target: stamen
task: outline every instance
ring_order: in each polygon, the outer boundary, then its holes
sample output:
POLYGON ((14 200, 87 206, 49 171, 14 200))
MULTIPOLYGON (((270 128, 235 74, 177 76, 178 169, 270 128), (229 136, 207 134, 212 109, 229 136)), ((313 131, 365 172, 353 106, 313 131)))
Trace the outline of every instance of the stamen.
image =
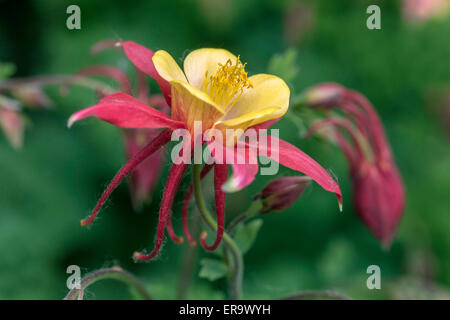
POLYGON ((208 71, 206 71, 203 86, 205 91, 213 101, 222 106, 223 106, 226 112, 230 110, 239 99, 245 90, 253 87, 252 83, 248 80, 248 74, 245 70, 246 63, 242 64, 238 55, 235 65, 229 58, 225 64, 219 63, 215 75, 209 76, 208 71))

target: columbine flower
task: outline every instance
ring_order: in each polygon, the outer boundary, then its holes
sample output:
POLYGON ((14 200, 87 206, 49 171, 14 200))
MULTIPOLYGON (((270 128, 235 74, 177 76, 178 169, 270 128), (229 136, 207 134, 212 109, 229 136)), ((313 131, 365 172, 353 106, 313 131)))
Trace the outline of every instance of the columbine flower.
MULTIPOLYGON (((260 74, 248 77, 240 58, 223 49, 201 49, 191 52, 184 61, 184 73, 167 51, 154 52, 133 42, 120 42, 128 57, 139 69, 157 81, 166 100, 171 109, 171 117, 124 93, 113 94, 102 99, 98 104, 75 113, 70 117, 68 125, 90 116, 94 116, 102 120, 123 128, 166 128, 159 135, 132 158, 116 175, 101 197, 89 218, 82 221, 82 226, 92 222, 103 204, 115 187, 139 164, 169 141, 173 130, 181 128, 193 131, 194 121, 201 121, 203 130, 214 128, 221 130, 229 129, 267 128, 287 112, 290 91, 284 81, 274 75, 260 74)), ((257 142, 245 142, 245 148, 267 156, 290 168, 304 173, 320 184, 324 189, 335 193, 341 204, 341 193, 339 187, 324 169, 311 158, 289 143, 272 137, 271 142, 277 142, 278 148, 271 148, 271 144, 263 146, 257 142)), ((171 225, 170 213, 175 194, 188 164, 182 161, 176 161, 170 170, 161 203, 155 247, 150 254, 135 253, 134 257, 141 260, 149 260, 156 256, 161 246, 166 225, 170 237, 177 242, 181 242, 183 238, 176 236, 171 225)), ((214 174, 216 209, 218 228, 216 239, 212 245, 207 245, 202 237, 202 245, 209 250, 214 250, 220 244, 223 234, 224 224, 225 194, 223 186, 227 180, 228 166, 217 162, 213 164, 214 174)), ((230 184, 236 189, 241 189, 253 181, 258 169, 258 164, 241 164, 234 162, 232 166, 234 171, 230 184)), ((217 156, 219 150, 217 145, 212 152, 213 156, 217 156)), ((225 150, 230 145, 222 145, 225 150)))
POLYGON ((353 184, 354 200, 356 211, 363 221, 385 247, 389 246, 403 212, 405 201, 403 183, 397 168, 381 122, 375 110, 369 101, 359 93, 345 88, 335 83, 323 83, 309 89, 304 96, 306 102, 309 106, 329 109, 338 108, 344 112, 345 118, 339 117, 330 117, 316 123, 310 128, 309 133, 317 132, 324 127, 336 128, 334 137, 335 141, 340 147, 348 160, 353 184), (341 131, 344 131, 351 139, 350 143, 341 131))
POLYGON ((282 177, 271 181, 254 199, 261 199, 263 207, 260 213, 277 212, 285 210, 291 206, 301 195, 311 181, 310 177, 300 176, 291 176, 287 177, 282 177))

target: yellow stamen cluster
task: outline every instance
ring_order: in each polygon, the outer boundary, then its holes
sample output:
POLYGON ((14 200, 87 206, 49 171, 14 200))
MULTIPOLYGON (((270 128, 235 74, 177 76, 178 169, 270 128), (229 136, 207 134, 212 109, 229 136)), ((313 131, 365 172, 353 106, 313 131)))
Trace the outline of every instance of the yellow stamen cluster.
POLYGON ((214 102, 224 107, 225 111, 228 111, 238 100, 243 93, 245 89, 253 88, 253 86, 248 79, 247 72, 245 72, 245 67, 246 63, 242 64, 238 55, 234 65, 229 58, 225 64, 218 63, 218 68, 215 74, 208 77, 208 71, 206 71, 205 76, 204 84, 203 84, 205 92, 209 95, 214 102))

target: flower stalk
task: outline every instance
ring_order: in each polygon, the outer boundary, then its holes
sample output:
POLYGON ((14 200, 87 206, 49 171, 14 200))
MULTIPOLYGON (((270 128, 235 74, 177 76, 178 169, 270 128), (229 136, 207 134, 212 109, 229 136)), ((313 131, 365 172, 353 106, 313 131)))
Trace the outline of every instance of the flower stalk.
MULTIPOLYGON (((242 291, 242 285, 243 271, 244 269, 242 253, 235 242, 228 234, 224 232, 223 235, 224 244, 231 254, 233 262, 230 274, 230 290, 229 294, 231 299, 236 300, 240 299, 242 291)), ((200 164, 193 164, 193 184, 196 203, 202 218, 207 225, 214 231, 217 231, 217 224, 214 220, 206 207, 203 196, 201 192, 200 178, 201 166, 200 164)))
POLYGON ((333 291, 327 290, 322 291, 318 290, 311 290, 309 291, 305 291, 297 293, 282 298, 279 300, 287 300, 308 299, 316 299, 337 300, 350 300, 352 299, 344 295, 333 291))
POLYGON ((145 287, 140 281, 140 280, 130 273, 117 266, 116 267, 101 269, 93 272, 85 276, 80 282, 80 289, 75 288, 71 289, 67 295, 65 296, 64 300, 73 300, 82 298, 84 290, 91 285, 96 282, 100 280, 107 279, 114 279, 125 283, 134 288, 141 298, 145 300, 153 300, 152 296, 145 287))
POLYGON ((0 92, 4 91, 13 90, 18 88, 22 86, 27 86, 31 85, 39 87, 50 85, 61 85, 64 92, 68 85, 74 84, 101 92, 105 95, 112 94, 116 92, 113 88, 108 85, 104 84, 103 82, 92 79, 87 78, 83 76, 77 75, 48 75, 44 76, 38 76, 26 78, 18 78, 5 81, 0 84, 0 92))
POLYGON ((252 202, 249 208, 244 212, 239 215, 234 219, 230 222, 227 228, 227 231, 230 235, 234 231, 237 226, 243 222, 257 215, 263 208, 263 204, 261 200, 260 199, 256 199, 256 200, 252 202))

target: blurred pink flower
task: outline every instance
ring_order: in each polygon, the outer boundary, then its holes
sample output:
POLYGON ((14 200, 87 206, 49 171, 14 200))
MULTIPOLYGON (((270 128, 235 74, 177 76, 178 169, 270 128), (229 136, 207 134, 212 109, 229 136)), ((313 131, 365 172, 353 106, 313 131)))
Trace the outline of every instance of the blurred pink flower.
POLYGON ((25 127, 25 118, 22 112, 24 106, 31 107, 39 107, 44 108, 50 106, 52 102, 51 101, 42 90, 42 86, 38 83, 33 84, 32 81, 35 80, 32 77, 28 78, 16 78, 8 79, 4 81, 0 81, 0 127, 10 143, 16 150, 23 146, 25 127))
POLYGON ((283 24, 283 29, 284 37, 287 43, 291 46, 297 46, 301 41, 306 34, 311 31, 315 23, 316 17, 315 8, 311 3, 301 2, 292 2, 291 4, 287 5, 284 13, 283 24))
POLYGON ((417 22, 424 21, 437 16, 444 16, 448 14, 450 6, 450 2, 447 0, 403 0, 403 7, 402 9, 404 18, 410 21, 417 22))
POLYGON ((334 129, 333 141, 338 144, 348 160, 353 186, 355 210, 363 221, 380 241, 384 247, 389 247, 403 212, 405 199, 403 182, 397 168, 379 116, 369 101, 359 93, 345 88, 335 83, 323 83, 309 89, 304 96, 308 105, 312 107, 329 109, 336 108, 340 109, 346 117, 330 117, 315 123, 310 128, 308 134, 318 131, 325 127, 334 129), (344 131, 350 138, 350 142, 343 133, 344 131))
POLYGON ((6 107, 2 106, 0 102, 0 125, 6 137, 14 148, 17 149, 21 148, 23 144, 24 130, 24 124, 22 116, 19 111, 6 107))
POLYGON ((11 94, 16 98, 21 101, 22 101, 25 106, 35 108, 47 108, 51 107, 53 103, 43 90, 42 86, 38 85, 30 84, 25 84, 23 85, 18 85, 15 89, 11 90, 11 94))

